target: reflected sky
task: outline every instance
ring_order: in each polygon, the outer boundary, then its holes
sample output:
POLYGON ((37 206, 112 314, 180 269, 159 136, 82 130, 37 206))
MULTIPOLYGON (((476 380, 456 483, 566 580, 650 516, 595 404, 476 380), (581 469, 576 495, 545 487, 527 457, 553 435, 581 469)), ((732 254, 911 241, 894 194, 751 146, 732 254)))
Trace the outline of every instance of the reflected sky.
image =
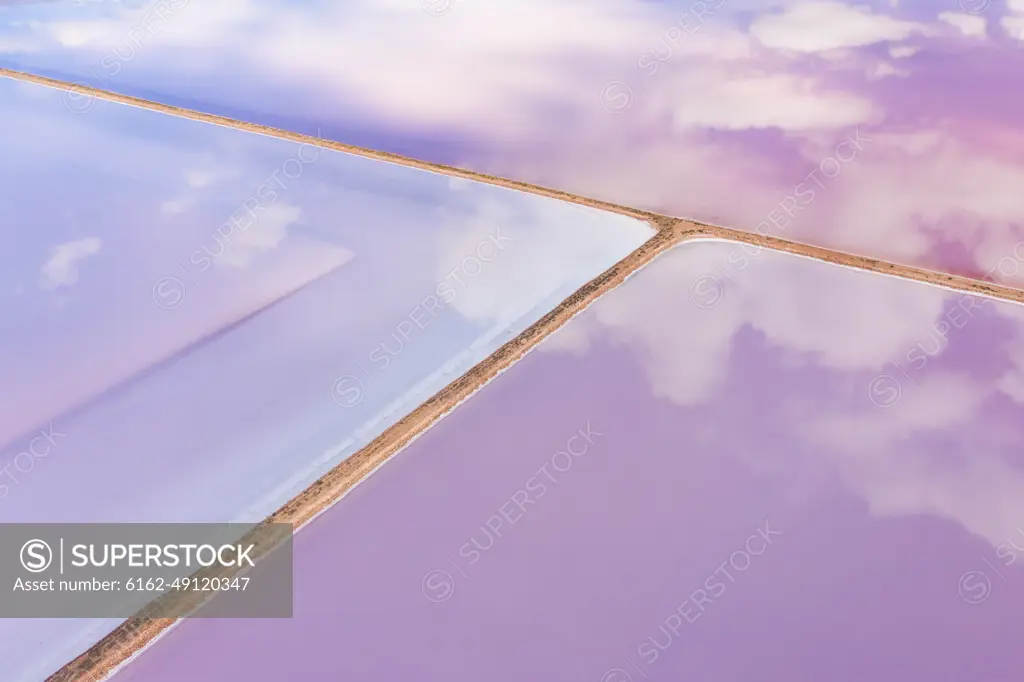
POLYGON ((830 679, 839 682, 1016 678, 1022 665, 1020 613, 1024 603, 1024 360, 1020 353, 1024 308, 767 251, 750 255, 746 269, 727 278, 716 266, 745 247, 710 241, 678 246, 606 296, 444 419, 296 538, 295 619, 288 621, 187 621, 117 675, 118 682, 332 677, 341 664, 352 679, 567 680, 617 681, 830 679))
POLYGON ((1018 0, 816 0, 610 0, 526 0, 509 4, 476 0, 317 0, 127 1, 19 2, 0 8, 0 64, 158 100, 349 142, 564 188, 582 194, 884 258, 1024 286, 1024 209, 1018 200, 1024 144, 1019 125, 1024 96, 1017 85, 1024 70, 1024 5, 1018 0))
MULTIPOLYGON (((649 238, 654 231, 638 221, 540 197, 99 101, 84 117, 68 112, 59 91, 0 78, 0 127, 7 132, 0 140, 3 221, 0 230, 0 522, 258 521, 649 238)), ((5 621, 0 637, 5 680, 38 680, 93 642, 110 623, 5 621)))

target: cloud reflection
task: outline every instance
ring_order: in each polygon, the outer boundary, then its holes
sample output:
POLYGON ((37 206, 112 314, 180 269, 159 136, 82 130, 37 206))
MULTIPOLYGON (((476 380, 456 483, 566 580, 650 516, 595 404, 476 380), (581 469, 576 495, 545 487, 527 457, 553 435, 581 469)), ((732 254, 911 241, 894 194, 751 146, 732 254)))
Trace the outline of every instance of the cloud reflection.
MULTIPOLYGON (((596 344, 612 343, 630 349, 645 373, 653 394, 685 408, 710 407, 718 417, 737 423, 778 423, 793 440, 813 449, 852 489, 863 497, 874 513, 885 516, 933 514, 956 522, 996 546, 1024 520, 1024 461, 1019 457, 1021 405, 1007 400, 1019 396, 1020 367, 1015 339, 1024 324, 1024 307, 764 251, 751 260, 749 269, 729 275, 717 268, 744 245, 707 241, 680 245, 605 298, 540 347, 548 352, 590 353, 596 344), (721 295, 704 306, 686 296, 703 277, 721 286, 721 295), (760 415, 744 415, 736 391, 750 391, 764 398, 755 402, 760 415), (889 401, 870 395, 880 376, 889 378, 893 389, 889 401), (772 388, 747 374, 750 370, 786 381, 772 388), (1007 435, 1002 442, 989 436, 995 432, 1007 435)), ((787 472, 798 466, 784 450, 761 453, 787 472)))
POLYGON ((1024 100, 1015 84, 1024 64, 1016 34, 1024 10, 1017 1, 964 8, 921 1, 848 3, 831 0, 744 0, 689 2, 535 0, 513 3, 453 2, 442 12, 425 11, 419 2, 365 0, 343 3, 234 0, 214 4, 168 0, 157 22, 153 3, 19 3, 0 12, 0 63, 310 133, 318 127, 343 140, 556 186, 611 200, 753 230, 801 174, 856 126, 882 142, 799 221, 792 234, 819 244, 1024 286, 1021 276, 992 267, 1021 241, 1022 208, 1014 200, 1024 147, 1017 116, 1024 100), (613 107, 603 100, 615 85, 613 107))
MULTIPOLYGON (((649 238, 654 230, 636 220, 474 182, 452 183, 445 176, 99 101, 83 116, 68 110, 58 91, 0 78, 0 128, 19 132, 0 138, 0 157, 13 161, 1 169, 3 222, 0 233, 0 522, 162 522, 256 520, 263 518, 649 238), (358 405, 340 406, 331 392, 336 376, 358 372, 366 386, 358 405), (436 292, 452 272, 461 279, 442 305, 436 292), (429 316, 422 305, 434 296, 429 316)), ((39 680, 90 646, 113 627, 110 621, 2 621, 0 639, 5 680, 39 680)))

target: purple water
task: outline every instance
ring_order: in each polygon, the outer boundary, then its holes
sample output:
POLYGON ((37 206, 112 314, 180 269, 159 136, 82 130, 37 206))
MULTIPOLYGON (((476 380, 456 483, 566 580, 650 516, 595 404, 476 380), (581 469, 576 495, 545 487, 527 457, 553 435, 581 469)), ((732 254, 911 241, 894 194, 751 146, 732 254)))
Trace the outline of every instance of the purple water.
MULTIPOLYGON (((259 521, 652 236, 654 229, 639 220, 538 196, 102 101, 90 100, 88 111, 69 111, 61 91, 0 78, 0 130, 18 131, 0 136, 0 207, 0 523, 259 521)), ((2 682, 36 682, 111 631, 117 622, 0 620, 2 682)))
POLYGON ((861 0, 854 2, 787 0, 606 0, 521 0, 512 4, 461 0, 313 2, 238 0, 214 4, 168 0, 156 4, 20 2, 0 9, 0 65, 337 140, 563 188, 581 194, 908 263, 1024 285, 1024 208, 1019 200, 1024 141, 1021 132, 1024 8, 1001 0, 861 0))
POLYGON ((429 431, 297 536, 294 618, 289 621, 186 621, 116 675, 118 682, 313 679, 380 680, 712 680, 954 681, 1005 682, 1018 679, 1024 663, 1020 614, 1024 603, 1024 505, 1022 308, 764 251, 730 279, 708 274, 738 246, 708 241, 676 248, 599 302, 429 431))

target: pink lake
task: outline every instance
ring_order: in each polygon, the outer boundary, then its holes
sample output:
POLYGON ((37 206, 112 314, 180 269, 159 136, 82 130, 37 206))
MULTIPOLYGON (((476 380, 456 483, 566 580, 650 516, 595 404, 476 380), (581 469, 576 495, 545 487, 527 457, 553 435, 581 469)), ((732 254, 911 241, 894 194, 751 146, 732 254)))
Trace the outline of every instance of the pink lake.
MULTIPOLYGON (((1024 173, 1021 78, 1024 73, 1024 6, 1017 0, 858 0, 605 0, 520 0, 511 4, 476 0, 352 0, 348 2, 257 0, 70 3, 26 0, 0 8, 0 65, 198 110, 546 185, 593 197, 886 259, 1024 286, 1024 204, 1019 199, 1024 173)), ((89 116, 87 100, 68 98, 67 107, 89 116)))
POLYGON ((311 679, 516 681, 528 679, 628 682, 646 680, 772 680, 1012 682, 1024 668, 1024 571, 1024 357, 1020 353, 1024 314, 1021 307, 764 251, 749 259, 749 267, 727 279, 711 270, 739 246, 704 241, 675 248, 586 311, 426 433, 296 537, 295 618, 289 621, 186 621, 114 676, 120 682, 311 679))

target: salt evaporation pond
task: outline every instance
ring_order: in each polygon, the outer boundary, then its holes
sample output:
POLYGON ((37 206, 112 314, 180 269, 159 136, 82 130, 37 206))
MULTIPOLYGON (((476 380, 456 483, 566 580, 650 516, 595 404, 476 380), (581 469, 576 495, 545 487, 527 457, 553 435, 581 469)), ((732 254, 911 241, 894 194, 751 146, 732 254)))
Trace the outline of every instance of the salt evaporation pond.
MULTIPOLYGON (((86 113, 69 112, 60 91, 0 78, 0 143, 3 221, 0 225, 0 522, 257 522, 652 236, 652 228, 636 220, 518 192, 96 100, 86 113)), ((81 652, 114 626, 109 622, 5 621, 0 627, 4 680, 39 680, 81 652)))
POLYGON ((602 681, 827 679, 842 682, 960 679, 1015 680, 1022 665, 1024 506, 1024 308, 923 285, 717 241, 679 245, 603 298, 430 430, 296 536, 295 617, 290 621, 184 621, 116 675, 117 682, 313 679, 582 680, 602 681), (742 254, 747 266, 727 277, 719 266, 742 254))
MULTIPOLYGON (((1018 229, 1024 218, 1019 189, 1024 183, 1024 137, 1021 130, 1024 6, 1014 0, 811 2, 804 0, 703 0, 692 2, 533 0, 505 3, 460 0, 313 2, 278 0, 64 2, 23 0, 0 8, 0 66, 312 135, 496 174, 633 206, 938 270, 949 270, 1024 287, 1024 247, 1018 229)), ((87 102, 69 96, 68 107, 82 109, 87 102)))

